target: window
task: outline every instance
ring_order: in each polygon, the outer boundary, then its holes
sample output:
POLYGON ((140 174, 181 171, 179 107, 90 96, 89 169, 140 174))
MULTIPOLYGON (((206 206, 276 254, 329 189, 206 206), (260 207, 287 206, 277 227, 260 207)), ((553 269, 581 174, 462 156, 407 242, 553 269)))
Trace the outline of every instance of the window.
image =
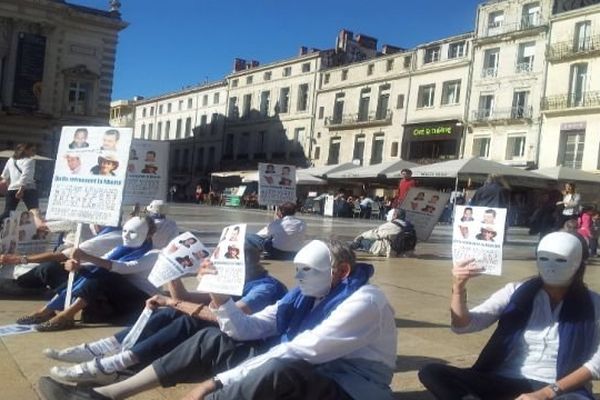
POLYGON ((141 125, 141 130, 140 137, 143 139, 145 139, 146 127, 146 125, 144 124, 141 125))
POLYGON ((492 116, 494 107, 494 94, 481 94, 479 100, 479 106, 475 120, 479 120, 487 119, 492 116))
POLYGON ((167 105, 167 111, 169 114, 172 110, 172 105, 173 104, 169 103, 167 105))
POLYGON ((237 97, 234 96, 229 98, 228 112, 228 117, 231 118, 239 118, 239 110, 237 104, 237 97))
POLYGON ((513 100, 511 112, 511 118, 518 119, 527 118, 531 117, 529 110, 528 100, 529 100, 529 90, 519 90, 514 92, 513 96, 513 100))
POLYGON ((404 98, 405 98, 404 94, 399 94, 397 97, 396 109, 403 109, 404 105, 404 98))
MULTIPOLYGON (((68 93, 67 112, 78 115, 86 115, 90 113, 91 106, 89 103, 91 98, 92 86, 91 82, 77 81, 72 81, 68 87, 68 93)), ((146 109, 144 107, 143 112, 144 118, 146 109)), ((0 65, 0 70, 3 68, 0 65)))
POLYGON ((287 77, 291 75, 291 67, 285 67, 283 70, 283 77, 287 77))
POLYGON ((239 138, 239 140, 237 148, 237 159, 248 159, 249 157, 249 149, 250 136, 249 132, 243 132, 239 138))
POLYGON ((467 49, 467 45, 466 41, 462 41, 453 43, 452 42, 449 46, 448 51, 448 58, 451 59, 459 58, 467 56, 466 55, 467 49))
POLYGON ((207 106, 208 104, 208 96, 206 93, 204 96, 203 94, 202 102, 202 106, 207 106))
POLYGON ((442 99, 441 104, 444 105, 454 105, 460 103, 460 98, 461 80, 456 80, 454 81, 448 81, 443 83, 442 99))
POLYGON ((226 135, 225 148, 224 155, 229 156, 233 156, 234 139, 234 135, 230 133, 226 135))
POLYGON ((391 88, 390 84, 384 84, 379 87, 379 91, 377 107, 376 112, 376 120, 383 120, 388 116, 389 108, 390 88, 391 88))
POLYGON ((247 76, 246 79, 246 84, 248 85, 253 83, 253 76, 247 76))
POLYGON ((369 108, 371 89, 369 88, 363 88, 360 93, 360 96, 358 110, 358 121, 367 121, 369 116, 369 108))
MULTIPOLYGON (((142 117, 145 118, 147 113, 147 112, 146 108, 143 108, 142 111, 142 117)), ((71 93, 69 93, 69 100, 71 97, 71 93)))
POLYGON ((335 137, 330 139, 329 152, 328 160, 327 161, 327 165, 334 165, 339 163, 339 159, 340 143, 341 139, 339 137, 335 137))
POLYGON ((318 146, 315 147, 314 155, 314 159, 316 160, 320 159, 320 152, 321 148, 318 146))
POLYGON ((234 79, 233 81, 232 79, 231 85, 233 88, 238 87, 239 81, 238 79, 234 79))
POLYGON ((158 110, 159 115, 161 115, 163 112, 163 105, 159 105, 158 110))
POLYGON ((162 140, 162 128, 163 124, 162 122, 158 122, 157 127, 157 140, 162 140))
POLYGON ((347 80, 348 76, 348 71, 349 70, 345 69, 341 71, 341 80, 343 81, 347 80))
POLYGON ((303 63, 301 69, 303 73, 310 72, 311 70, 311 64, 309 63, 303 63))
POLYGON ((533 27, 540 25, 540 21, 541 11, 539 2, 535 2, 533 3, 528 3, 523 6, 522 14, 521 29, 525 29, 533 27))
POLYGON ((412 56, 408 55, 410 56, 405 56, 403 62, 403 66, 406 70, 407 69, 411 67, 412 57, 412 56))
POLYGON ((297 105, 297 111, 306 111, 308 106, 308 97, 309 85, 307 84, 300 84, 299 87, 297 105))
POLYGON ((155 111, 155 107, 153 106, 151 106, 150 109, 150 116, 154 116, 155 111))
POLYGON ((427 48, 425 49, 424 60, 424 64, 426 64, 439 61, 440 59, 440 49, 439 45, 434 47, 427 48))
POLYGON ((364 152, 365 146, 365 136, 366 135, 363 134, 355 136, 353 155, 352 161, 357 160, 359 163, 359 165, 363 165, 364 152))
POLYGON ((585 98, 585 90, 587 79, 588 63, 581 63, 579 64, 574 64, 571 66, 568 102, 568 107, 575 107, 584 106, 585 98))
POLYGON ((171 124, 170 121, 167 121, 165 125, 165 140, 168 140, 170 137, 170 128, 171 124))
POLYGON ((154 140, 153 135, 153 125, 151 122, 148 126, 148 139, 152 140, 153 138, 154 140))
POLYGON ((502 33, 502 28, 504 21, 504 11, 496 11, 489 14, 488 19, 487 35, 496 35, 502 33))
POLYGON ((213 104, 219 104, 220 98, 219 100, 220 95, 219 97, 219 92, 217 92, 213 94, 213 104))
POLYGON ((289 111, 289 99, 290 89, 289 87, 285 87, 280 89, 279 104, 279 112, 284 113, 288 113, 289 111))
POLYGON ((577 169, 581 169, 584 149, 585 135, 585 130, 579 130, 577 131, 565 131, 561 132, 561 151, 559 151, 559 155, 558 164, 570 168, 577 169))
POLYGON ((591 47, 591 21, 584 21, 577 23, 575 27, 574 48, 575 51, 588 51, 591 47))
POLYGON ((371 156, 371 160, 370 164, 372 165, 381 163, 383 161, 384 139, 384 133, 376 134, 373 137, 371 156))
POLYGON ((185 123, 185 136, 183 137, 189 137, 191 134, 191 117, 187 117, 185 123))
POLYGON ((318 112, 318 119, 323 119, 324 117, 324 107, 322 106, 320 106, 318 112))
POLYGON ((176 139, 180 139, 181 137, 182 123, 182 119, 177 119, 176 124, 176 128, 175 137, 176 139))
POLYGON ((326 73, 324 76, 324 84, 328 84, 330 80, 330 73, 326 73))
POLYGON ((202 115, 200 121, 200 126, 203 127, 207 124, 207 115, 202 115))
POLYGON ((263 80, 266 81, 270 81, 272 77, 272 73, 271 71, 267 71, 265 72, 264 72, 263 76, 263 80))
POLYGON ((473 143, 473 150, 472 155, 484 158, 489 158, 489 152, 490 148, 491 138, 487 137, 480 137, 478 138, 474 138, 473 143))
POLYGON ((303 127, 299 127, 301 128, 296 128, 294 131, 294 140, 296 143, 303 144, 305 140, 305 128, 303 127))
POLYGON ((250 116, 250 114, 252 103, 252 94, 247 94, 243 96, 243 102, 242 117, 246 118, 250 116))
POLYGON ((525 73, 533 71, 534 58, 535 54, 535 50, 536 42, 528 42, 526 43, 522 43, 519 45, 516 72, 519 73, 525 73))
POLYGON ((373 64, 369 64, 367 67, 367 75, 369 76, 373 74, 375 65, 373 64))
POLYGON ((204 147, 203 149, 202 147, 197 149, 196 162, 196 171, 202 171, 204 168, 204 147))
POLYGON ((394 65, 394 59, 388 59, 386 62, 386 71, 388 72, 392 70, 394 65))
POLYGON ((397 142, 392 142, 391 147, 391 151, 390 156, 393 157, 398 157, 399 149, 399 143, 397 142))
POLYGON ((513 135, 508 137, 507 145, 506 160, 518 160, 524 158, 525 154, 526 135, 513 135))
POLYGON ((498 73, 499 61, 499 56, 500 48, 495 48, 493 49, 489 49, 485 51, 484 56, 484 62, 482 74, 482 78, 491 77, 496 77, 498 73))
POLYGON ((269 114, 270 100, 270 91, 263 91, 262 93, 261 91, 260 107, 260 111, 261 115, 266 116, 269 114))
POLYGON ((434 106, 435 88, 435 84, 431 84, 429 85, 424 85, 419 87, 418 96, 417 108, 428 108, 434 106))
POLYGON ((178 111, 184 110, 183 109, 183 100, 179 100, 178 105, 178 111))
POLYGON ((341 123, 343 117, 344 105, 345 97, 345 93, 337 93, 335 96, 334 106, 332 119, 332 123, 337 123, 337 124, 341 123))

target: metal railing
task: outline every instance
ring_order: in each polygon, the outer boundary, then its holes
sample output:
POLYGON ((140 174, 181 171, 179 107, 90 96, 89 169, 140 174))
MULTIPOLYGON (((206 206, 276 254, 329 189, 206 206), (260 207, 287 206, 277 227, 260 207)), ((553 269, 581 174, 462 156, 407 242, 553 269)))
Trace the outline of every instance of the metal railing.
POLYGON ((529 62, 520 62, 516 64, 515 72, 519 74, 528 73, 534 72, 533 71, 533 65, 534 65, 533 61, 529 62))
POLYGON ((482 122, 485 121, 512 120, 530 120, 533 115, 533 110, 532 106, 519 107, 515 107, 496 109, 480 109, 472 111, 472 121, 482 122))
POLYGON ((347 114, 339 116, 334 116, 325 118, 325 126, 330 127, 336 127, 353 126, 362 125, 360 126, 369 125, 384 124, 391 123, 392 119, 392 111, 388 109, 383 112, 372 111, 372 112, 365 114, 363 113, 347 114))
POLYGON ((539 27, 545 24, 545 22, 542 17, 538 14, 533 14, 531 15, 523 16, 520 21, 512 23, 489 24, 485 27, 483 32, 481 36, 486 37, 496 36, 508 33, 527 30, 539 27))
POLYGON ((488 67, 482 69, 481 77, 484 78, 492 78, 497 77, 498 73, 498 68, 496 67, 488 67))
POLYGON ((600 35, 597 35, 584 38, 576 41, 574 40, 559 42, 548 47, 547 58, 550 61, 556 61, 575 57, 583 55, 589 55, 600 51, 600 35))
POLYGON ((549 96, 542 99, 542 110, 550 111, 555 110, 563 110, 575 108, 579 108, 600 107, 600 91, 588 91, 590 92, 573 93, 549 96))

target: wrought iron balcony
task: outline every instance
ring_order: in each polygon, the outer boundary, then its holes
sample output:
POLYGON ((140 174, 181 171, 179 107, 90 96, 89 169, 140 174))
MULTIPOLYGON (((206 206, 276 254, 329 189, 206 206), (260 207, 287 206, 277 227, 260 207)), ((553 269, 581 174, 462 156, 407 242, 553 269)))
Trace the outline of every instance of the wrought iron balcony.
POLYGON ((517 62, 515 72, 518 74, 523 74, 532 73, 533 71, 533 65, 534 65, 533 61, 530 62, 528 61, 524 62, 517 62))
POLYGON ((600 35, 588 37, 576 41, 574 40, 560 42, 549 46, 547 53, 547 59, 550 61, 559 61, 584 56, 590 56, 600 52, 600 35))
POLYGON ((498 121, 512 121, 531 120, 533 115, 533 108, 529 105, 524 107, 513 107, 501 109, 480 109, 472 111, 472 117, 471 121, 474 123, 480 123, 498 121))
POLYGON ((492 78, 497 77, 498 73, 498 68, 496 67, 488 67, 482 69, 481 77, 484 78, 492 78))
POLYGON ((600 107, 600 91, 589 91, 591 92, 575 93, 549 96, 542 99, 542 110, 547 111, 555 111, 579 108, 585 108, 600 107))
POLYGON ((523 16, 520 21, 512 23, 502 23, 490 24, 485 28, 480 37, 490 37, 495 36, 537 28, 546 24, 542 17, 538 14, 531 15, 523 16))
POLYGON ((325 118, 325 126, 332 130, 339 129, 345 129, 360 126, 370 126, 389 125, 392 121, 392 111, 388 109, 388 110, 378 112, 374 111, 367 114, 360 113, 352 114, 347 114, 340 116, 334 116, 325 118))

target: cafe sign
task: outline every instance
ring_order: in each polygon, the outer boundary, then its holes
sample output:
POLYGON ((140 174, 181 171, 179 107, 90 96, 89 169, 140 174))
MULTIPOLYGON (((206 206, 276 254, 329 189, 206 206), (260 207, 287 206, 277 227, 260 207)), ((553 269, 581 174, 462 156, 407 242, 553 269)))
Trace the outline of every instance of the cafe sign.
POLYGON ((456 126, 456 121, 450 121, 450 122, 431 124, 423 124, 407 126, 405 130, 407 140, 417 141, 440 140, 456 139, 460 133, 460 127, 456 126))

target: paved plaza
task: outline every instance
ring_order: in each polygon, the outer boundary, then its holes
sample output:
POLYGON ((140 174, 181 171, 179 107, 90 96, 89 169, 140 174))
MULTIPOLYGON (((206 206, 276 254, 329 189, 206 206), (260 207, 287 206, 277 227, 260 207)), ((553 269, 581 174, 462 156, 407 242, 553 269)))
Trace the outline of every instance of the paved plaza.
MULTIPOLYGON (((437 226, 429 242, 418 244, 414 257, 389 259, 360 256, 361 261, 374 263, 376 271, 373 281, 383 289, 395 309, 398 329, 398 344, 397 365, 392 387, 398 399, 418 400, 431 398, 417 380, 417 370, 428 362, 442 362, 460 366, 469 366, 475 359, 492 331, 460 336, 452 333, 449 328, 450 263, 450 230, 448 226, 437 226)), ((116 332, 117 328, 110 326, 89 325, 69 331, 50 333, 33 333, 1 338, 0 353, 0 400, 38 399, 36 385, 39 377, 47 374, 49 368, 57 362, 42 357, 41 350, 47 347, 65 347, 106 336, 116 332)), ((182 230, 192 230, 209 246, 214 246, 223 227, 231 223, 246 222, 250 232, 256 232, 272 218, 272 213, 264 211, 173 204, 171 208, 171 216, 176 219, 182 230)), ((536 272, 533 254, 536 238, 528 236, 524 228, 511 228, 509 232, 505 255, 504 272, 502 277, 480 277, 469 284, 469 304, 476 304, 507 282, 526 278, 536 272)), ((319 216, 305 216, 309 238, 327 238, 333 236, 347 240, 381 222, 375 221, 323 218, 319 216)), ((9 300, 0 300, 0 325, 13 323, 16 318, 44 304, 39 300, 9 300)), ((153 390, 133 398, 141 400, 179 399, 190 387, 182 384, 178 388, 153 390)), ((293 267, 291 262, 264 262, 269 271, 289 286, 293 285, 293 267)), ((588 268, 586 281, 592 289, 600 290, 600 262, 592 261, 588 268)), ((194 287, 194 278, 189 278, 186 283, 190 287, 194 287)), ((600 385, 595 385, 595 392, 600 394, 600 385)))

